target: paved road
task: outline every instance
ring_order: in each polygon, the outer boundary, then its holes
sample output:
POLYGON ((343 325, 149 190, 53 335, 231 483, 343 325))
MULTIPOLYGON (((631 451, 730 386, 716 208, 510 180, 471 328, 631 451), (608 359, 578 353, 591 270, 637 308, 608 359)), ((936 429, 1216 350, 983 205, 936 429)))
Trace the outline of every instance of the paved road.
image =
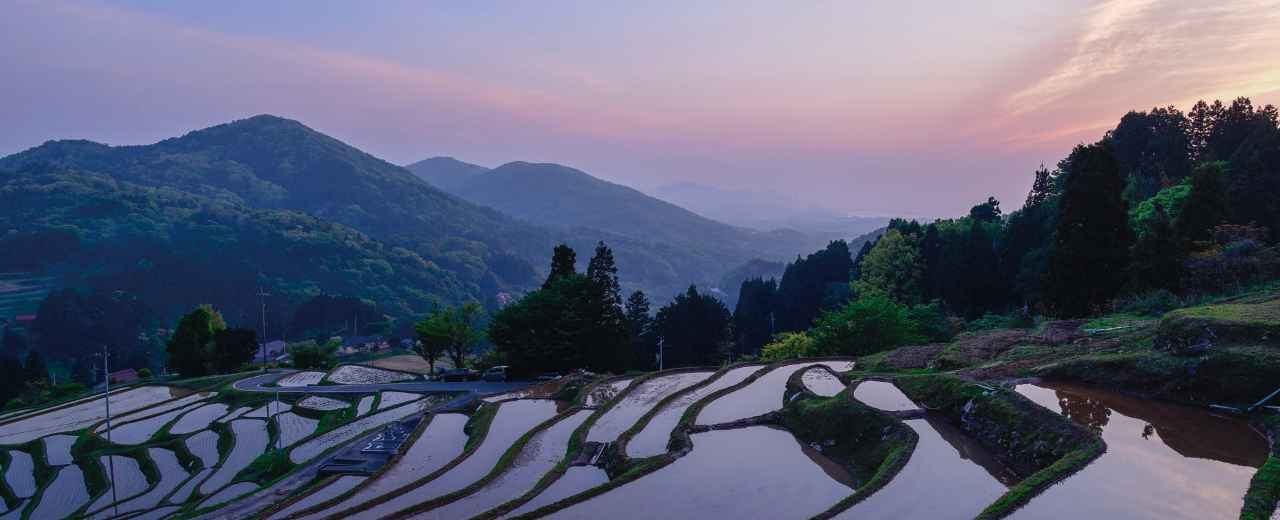
POLYGON ((533 384, 530 382, 487 382, 483 381, 461 382, 429 382, 425 381, 373 384, 339 385, 318 385, 294 387, 283 387, 265 386, 295 371, 282 370, 242 379, 234 383, 234 388, 240 391, 319 394, 332 393, 342 394, 349 393, 370 393, 388 390, 423 393, 434 392, 466 392, 484 395, 497 394, 521 389, 533 384))

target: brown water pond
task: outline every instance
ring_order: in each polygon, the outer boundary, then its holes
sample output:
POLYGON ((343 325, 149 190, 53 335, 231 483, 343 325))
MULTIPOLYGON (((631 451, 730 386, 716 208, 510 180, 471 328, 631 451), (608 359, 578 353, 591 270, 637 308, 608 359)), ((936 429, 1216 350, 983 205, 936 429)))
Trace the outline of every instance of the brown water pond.
POLYGON ((1020 386, 1015 390, 1034 401, 1100 433, 1108 446, 1107 452, 1079 472, 1043 492, 1011 517, 1029 519, 1084 518, 1128 518, 1197 519, 1237 517, 1255 469, 1264 462, 1268 452, 1267 442, 1242 419, 1214 414, 1208 410, 1137 398, 1101 389, 1058 383, 1020 386))

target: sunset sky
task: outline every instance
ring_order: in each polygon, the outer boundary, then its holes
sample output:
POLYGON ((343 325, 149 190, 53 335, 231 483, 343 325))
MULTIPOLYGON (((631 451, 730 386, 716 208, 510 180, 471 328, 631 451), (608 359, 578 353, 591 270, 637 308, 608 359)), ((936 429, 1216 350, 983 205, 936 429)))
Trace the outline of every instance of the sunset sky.
POLYGON ((512 160, 557 162, 645 190, 680 180, 734 189, 785 191, 798 200, 860 214, 954 215, 993 194, 1010 210, 1021 204, 1036 166, 1055 163, 1076 143, 1096 140, 1128 110, 1173 104, 1185 110, 1197 99, 1252 97, 1256 105, 1280 102, 1280 1, 1026 1, 656 2, 543 1, 389 2, 254 1, 182 2, 159 1, 71 2, 18 0, 1 6, 0 156, 54 139, 83 138, 114 144, 142 144, 262 112, 292 118, 397 164, 442 154, 491 167, 512 160))

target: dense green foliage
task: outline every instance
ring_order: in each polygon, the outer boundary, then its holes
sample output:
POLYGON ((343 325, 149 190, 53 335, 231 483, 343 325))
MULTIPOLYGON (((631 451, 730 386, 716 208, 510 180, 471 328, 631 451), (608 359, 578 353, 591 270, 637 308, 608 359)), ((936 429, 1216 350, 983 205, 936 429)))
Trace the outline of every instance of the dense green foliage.
POLYGON ((466 366, 466 361, 474 349, 484 339, 484 333, 479 329, 478 325, 484 314, 483 308, 476 302, 468 302, 456 307, 449 306, 437 309, 414 326, 417 337, 415 350, 429 365, 431 372, 435 373, 435 364, 439 357, 447 354, 455 368, 462 368, 466 366))
POLYGON ((167 344, 166 349, 171 367, 184 377, 197 377, 213 374, 234 372, 251 360, 257 348, 256 334, 253 330, 240 328, 228 328, 221 314, 208 305, 201 305, 182 317, 167 344))
POLYGON ((662 343, 664 368, 692 366, 714 366, 727 359, 732 354, 731 316, 727 307, 719 300, 707 293, 699 293, 696 287, 690 286, 684 293, 676 296, 672 301, 657 312, 654 325, 657 335, 662 343))
POLYGON ((611 250, 600 242, 585 275, 576 273, 569 261, 576 255, 566 246, 556 248, 553 273, 545 285, 495 313, 489 325, 488 336, 517 374, 529 375, 544 372, 583 368, 599 371, 623 371, 631 367, 632 358, 631 328, 626 321, 611 250))
POLYGON ((352 296, 339 296, 327 294, 320 294, 305 301, 296 308, 290 321, 286 338, 316 338, 321 340, 338 335, 354 335, 359 336, 389 332, 390 324, 387 316, 379 313, 375 304, 352 296))
POLYGON ((290 357, 293 368, 306 369, 328 370, 336 364, 335 355, 340 345, 338 341, 328 341, 320 342, 312 339, 300 342, 292 343, 286 346, 286 350, 290 357))

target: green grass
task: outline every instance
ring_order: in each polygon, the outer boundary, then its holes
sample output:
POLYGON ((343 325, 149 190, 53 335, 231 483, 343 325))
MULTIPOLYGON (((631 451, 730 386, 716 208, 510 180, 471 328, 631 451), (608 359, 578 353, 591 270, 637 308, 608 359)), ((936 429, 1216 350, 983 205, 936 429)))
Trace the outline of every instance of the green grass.
POLYGON ((496 416, 499 406, 491 403, 485 403, 472 415, 464 427, 464 433, 468 434, 468 439, 464 447, 464 452, 470 452, 477 448, 483 441, 493 420, 496 416))
POLYGON ((1220 321, 1237 322, 1250 325, 1280 325, 1280 298, 1269 301, 1255 304, 1235 303, 1212 304, 1176 310, 1166 314, 1166 319, 1182 317, 1199 318, 1220 321))
POLYGON ((1280 498, 1280 458, 1273 454, 1258 471, 1253 478, 1240 515, 1240 520, 1270 520, 1280 498))
POLYGON ((1006 517, 1044 490, 1056 483, 1082 469, 1105 451, 1105 444, 1099 440, 1067 454, 1049 466, 1025 478, 1013 486, 1003 495, 980 513, 976 520, 993 520, 1006 517))
POLYGON ((295 466, 289 458, 287 450, 269 449, 257 458, 237 476, 236 481, 251 481, 260 485, 264 485, 289 473, 295 466))
POLYGON ((1083 324, 1081 328, 1086 330, 1093 329, 1108 329, 1118 327, 1126 327, 1153 321, 1153 318, 1132 314, 1122 313, 1112 314, 1096 318, 1083 324))

